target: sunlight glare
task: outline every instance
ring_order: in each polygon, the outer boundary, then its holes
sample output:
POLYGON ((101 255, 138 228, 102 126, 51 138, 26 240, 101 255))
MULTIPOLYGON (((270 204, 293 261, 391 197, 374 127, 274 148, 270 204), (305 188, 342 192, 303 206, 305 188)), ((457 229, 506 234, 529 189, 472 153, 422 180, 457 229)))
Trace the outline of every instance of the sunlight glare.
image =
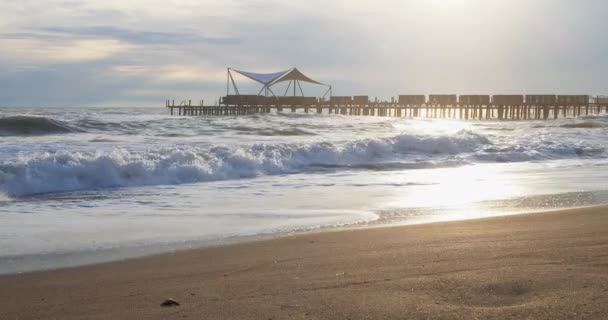
POLYGON ((470 3, 470 0, 427 0, 427 4, 434 6, 442 6, 446 7, 451 6, 460 6, 468 4, 469 1, 470 3))

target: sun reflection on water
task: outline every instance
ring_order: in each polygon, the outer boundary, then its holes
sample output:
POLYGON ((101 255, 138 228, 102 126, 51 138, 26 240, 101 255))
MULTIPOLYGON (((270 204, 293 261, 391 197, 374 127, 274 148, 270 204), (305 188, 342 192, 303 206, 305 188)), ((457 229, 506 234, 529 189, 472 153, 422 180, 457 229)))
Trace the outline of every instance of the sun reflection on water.
POLYGON ((435 208, 446 214, 450 214, 455 219, 462 219, 486 215, 487 211, 481 204, 485 202, 497 199, 506 199, 525 195, 531 192, 523 181, 517 181, 514 176, 505 171, 498 165, 472 165, 459 168, 451 168, 397 173, 391 178, 394 183, 402 183, 413 179, 417 181, 424 181, 424 185, 413 188, 402 189, 397 193, 393 194, 388 206, 395 208, 435 208))

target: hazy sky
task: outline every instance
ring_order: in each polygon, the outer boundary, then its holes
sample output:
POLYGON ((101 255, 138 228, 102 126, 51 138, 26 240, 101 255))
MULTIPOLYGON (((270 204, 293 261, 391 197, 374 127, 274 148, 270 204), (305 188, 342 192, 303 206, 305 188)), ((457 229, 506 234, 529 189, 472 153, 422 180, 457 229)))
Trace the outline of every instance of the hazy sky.
MULTIPOLYGON (((541 93, 608 94, 608 0, 387 0, 365 1, 208 0, 162 1, 140 0, 68 1, 0 0, 0 105, 21 106, 160 106, 167 99, 214 100, 226 91, 226 67, 261 72, 279 71, 295 66, 314 79, 332 84, 336 95, 366 94, 383 98, 406 93, 489 93, 541 93)), ((310 95, 319 95, 322 89, 310 88, 310 95)), ((244 87, 248 81, 239 78, 244 87)))

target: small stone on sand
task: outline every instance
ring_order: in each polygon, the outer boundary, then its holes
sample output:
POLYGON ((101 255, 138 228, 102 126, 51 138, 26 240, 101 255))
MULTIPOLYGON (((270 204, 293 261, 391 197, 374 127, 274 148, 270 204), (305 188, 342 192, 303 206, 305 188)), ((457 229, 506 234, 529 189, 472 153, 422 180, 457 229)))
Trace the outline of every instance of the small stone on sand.
POLYGON ((161 307, 171 307, 180 306, 180 304, 176 301, 173 299, 167 299, 161 303, 161 307))

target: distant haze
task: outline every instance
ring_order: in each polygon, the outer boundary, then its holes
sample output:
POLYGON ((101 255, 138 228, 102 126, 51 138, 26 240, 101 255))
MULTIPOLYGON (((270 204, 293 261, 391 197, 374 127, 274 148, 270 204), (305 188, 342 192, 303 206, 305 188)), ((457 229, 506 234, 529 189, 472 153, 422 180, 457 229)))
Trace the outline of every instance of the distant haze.
MULTIPOLYGON (((367 95, 386 98, 403 93, 455 93, 460 94, 537 93, 608 94, 608 43, 605 32, 608 28, 608 1, 597 0, 479 0, 279 1, 192 0, 180 1, 117 0, 91 1, 56 0, 38 1, 28 0, 0 1, 0 106, 162 106, 165 99, 205 99, 209 104, 226 92, 226 67, 259 72, 281 71, 295 66, 314 79, 334 85, 336 95, 367 95)), ((310 95, 319 95, 321 90, 310 87, 310 95)), ((239 79, 249 90, 246 79, 239 79)))

